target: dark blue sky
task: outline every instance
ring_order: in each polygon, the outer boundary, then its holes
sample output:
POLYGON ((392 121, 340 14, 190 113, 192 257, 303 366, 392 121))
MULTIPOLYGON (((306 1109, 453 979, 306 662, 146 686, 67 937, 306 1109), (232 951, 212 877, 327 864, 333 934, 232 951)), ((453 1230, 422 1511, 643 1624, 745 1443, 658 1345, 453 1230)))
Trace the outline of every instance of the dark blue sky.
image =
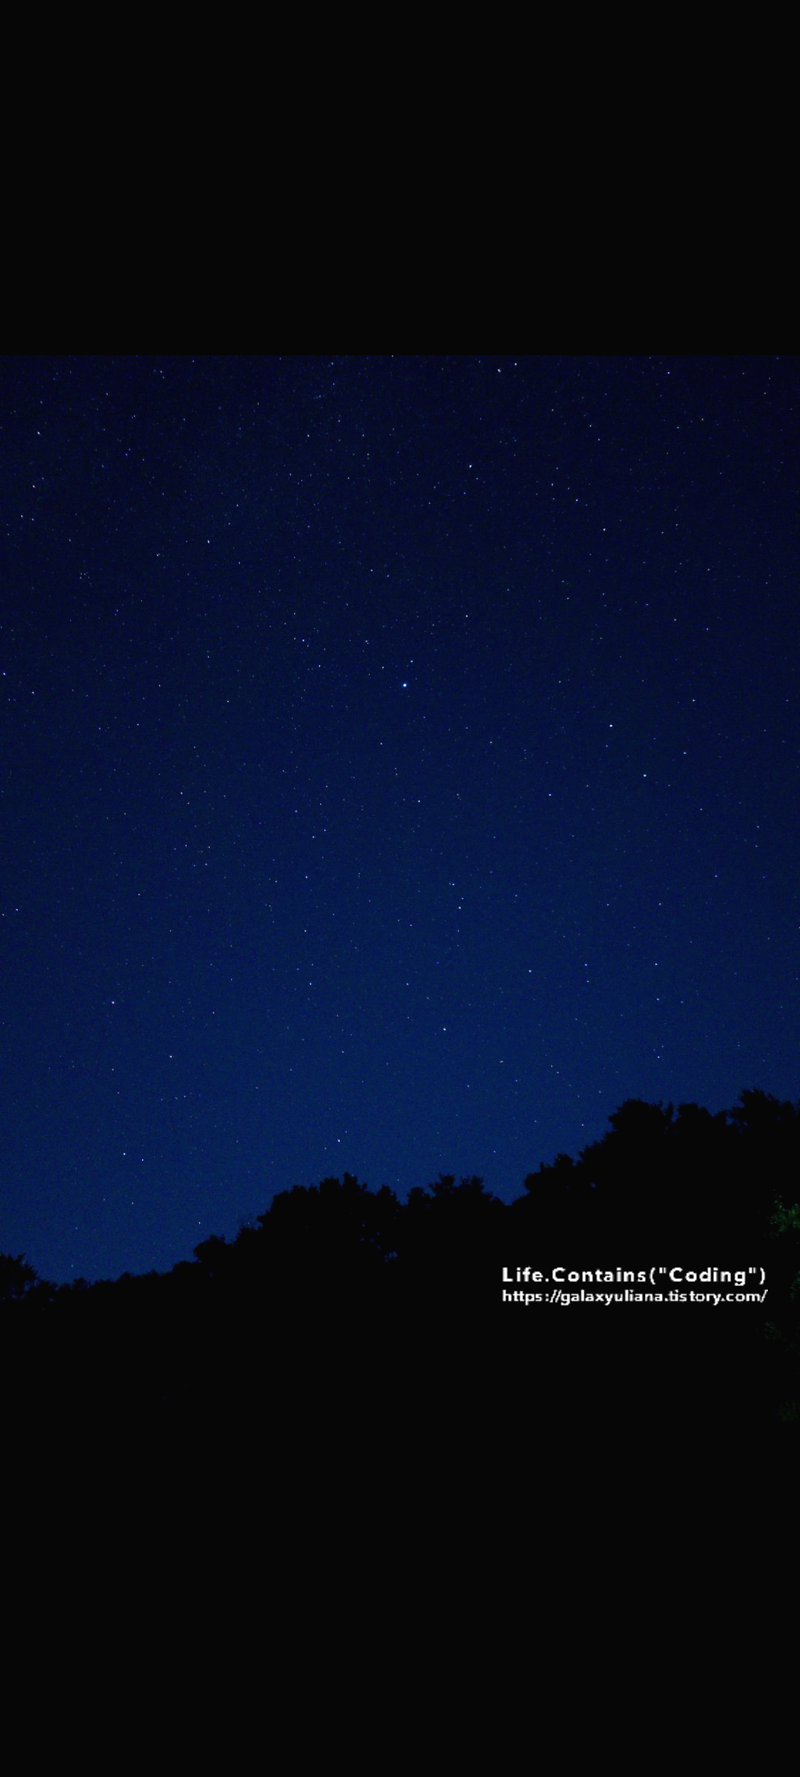
POLYGON ((798 1098, 798 825, 797 362, 779 357, 6 358, 2 402, 2 1165, 0 1243, 55 1280, 168 1267, 212 1232, 230 1235, 278 1190, 347 1171, 401 1193, 444 1172, 479 1174, 499 1196, 519 1196, 527 1171, 602 1136, 610 1113, 627 1097, 732 1106, 744 1086, 798 1098))

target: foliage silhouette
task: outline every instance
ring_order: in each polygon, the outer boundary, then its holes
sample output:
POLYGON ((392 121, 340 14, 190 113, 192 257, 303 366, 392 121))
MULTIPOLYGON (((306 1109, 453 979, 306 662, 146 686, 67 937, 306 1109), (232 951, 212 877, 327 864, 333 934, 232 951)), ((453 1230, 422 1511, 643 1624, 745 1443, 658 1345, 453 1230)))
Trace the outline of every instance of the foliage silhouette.
POLYGON ((33 1289, 37 1281, 37 1274, 33 1267, 27 1262, 24 1255, 14 1256, 0 1253, 0 1303, 20 1300, 33 1289))
POLYGON ((267 1210, 242 1226, 233 1240, 211 1235, 169 1273, 58 1287, 43 1282, 23 1255, 0 1254, 0 1309, 16 1416, 91 1435, 99 1424, 175 1437, 278 1424, 295 1437, 379 1424, 388 1439, 396 1404, 439 1437, 443 1426, 507 1414, 519 1400, 560 1400, 582 1422, 617 1403, 623 1414, 680 1415, 755 1431, 800 1426, 800 1108, 756 1090, 743 1092, 730 1113, 628 1100, 610 1116, 607 1133, 574 1158, 563 1153, 525 1177, 523 1194, 508 1205, 486 1190, 482 1178, 443 1174, 402 1201, 386 1186, 374 1192, 352 1174, 278 1192, 267 1210), (578 1267, 764 1267, 769 1291, 767 1304, 680 1304, 638 1310, 629 1303, 527 1311, 502 1302, 502 1267, 525 1265, 545 1271, 557 1264, 578 1267))

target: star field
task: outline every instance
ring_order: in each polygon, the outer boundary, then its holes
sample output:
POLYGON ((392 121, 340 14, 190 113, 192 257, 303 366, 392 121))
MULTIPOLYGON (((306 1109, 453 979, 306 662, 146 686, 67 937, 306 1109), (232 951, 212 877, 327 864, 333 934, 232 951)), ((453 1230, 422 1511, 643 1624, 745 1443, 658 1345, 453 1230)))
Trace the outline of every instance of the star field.
POLYGON ((274 1191, 348 1171, 402 1193, 443 1173, 482 1174, 489 1189, 510 1200, 538 1163, 596 1140, 624 1098, 732 1105, 744 1086, 797 1098, 798 884, 797 364, 782 358, 323 357, 6 358, 2 410, 2 1009, 3 1175, 0 1244, 55 1280, 165 1268, 267 1207, 274 1191))

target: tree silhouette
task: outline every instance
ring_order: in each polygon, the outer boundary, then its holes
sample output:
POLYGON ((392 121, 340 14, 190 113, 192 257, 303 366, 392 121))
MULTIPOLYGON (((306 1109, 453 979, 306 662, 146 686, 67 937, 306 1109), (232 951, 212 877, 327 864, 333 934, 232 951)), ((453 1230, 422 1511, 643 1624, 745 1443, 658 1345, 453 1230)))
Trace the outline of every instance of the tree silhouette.
POLYGON ((87 1436, 110 1421, 163 1435, 196 1427, 212 1443, 265 1424, 337 1440, 345 1418, 356 1438, 359 1426, 381 1424, 388 1439, 401 1401, 409 1424, 425 1422, 431 1438, 494 1414, 504 1423, 520 1403, 561 1402, 579 1424, 618 1402, 629 1417, 646 1405, 652 1421, 688 1419, 754 1429, 800 1425, 800 1108, 753 1089, 729 1112, 628 1100, 610 1115, 608 1132, 574 1158, 563 1153, 526 1176, 524 1193, 509 1205, 491 1194, 480 1177, 444 1174, 401 1201, 386 1187, 373 1191, 351 1174, 279 1192, 263 1214, 242 1225, 233 1241, 212 1234, 168 1274, 56 1286, 43 1283, 24 1255, 0 1254, 0 1304, 14 1413, 87 1436), (763 1268, 769 1300, 707 1307, 702 1300, 636 1309, 635 1304, 528 1309, 503 1300, 502 1267, 547 1270, 557 1264, 579 1269, 651 1266, 763 1268))
POLYGON ((24 1255, 14 1256, 0 1252, 0 1302, 18 1301, 26 1296, 38 1282, 37 1272, 27 1261, 24 1255))

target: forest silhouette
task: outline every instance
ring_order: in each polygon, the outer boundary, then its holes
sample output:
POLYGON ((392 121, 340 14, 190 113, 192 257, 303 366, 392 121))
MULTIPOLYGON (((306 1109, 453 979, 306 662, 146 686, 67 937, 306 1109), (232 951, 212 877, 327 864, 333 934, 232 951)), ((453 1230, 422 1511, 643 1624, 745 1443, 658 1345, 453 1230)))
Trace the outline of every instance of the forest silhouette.
POLYGON ((0 1254, 0 1310, 6 1354, 7 1406, 16 1437, 103 1436, 245 1438, 270 1423, 289 1439, 314 1423, 314 1435, 397 1437, 399 1426, 416 1436, 507 1439, 512 1426, 558 1422, 601 1434, 605 1426, 717 1427, 737 1439, 769 1435, 792 1442, 800 1427, 800 1108, 761 1091, 744 1091, 730 1112, 627 1100, 610 1118, 609 1131, 574 1158, 561 1154, 526 1177, 522 1196, 505 1204, 476 1177, 440 1176, 402 1201, 387 1186, 373 1191, 351 1174, 283 1191, 232 1239, 210 1236, 169 1272, 59 1285, 43 1281, 23 1255, 0 1254), (560 1300, 525 1301, 553 1287, 529 1279, 557 1268, 568 1279, 560 1300), (650 1269, 681 1267, 679 1284, 650 1269), (710 1301, 714 1292, 740 1298, 710 1301))

